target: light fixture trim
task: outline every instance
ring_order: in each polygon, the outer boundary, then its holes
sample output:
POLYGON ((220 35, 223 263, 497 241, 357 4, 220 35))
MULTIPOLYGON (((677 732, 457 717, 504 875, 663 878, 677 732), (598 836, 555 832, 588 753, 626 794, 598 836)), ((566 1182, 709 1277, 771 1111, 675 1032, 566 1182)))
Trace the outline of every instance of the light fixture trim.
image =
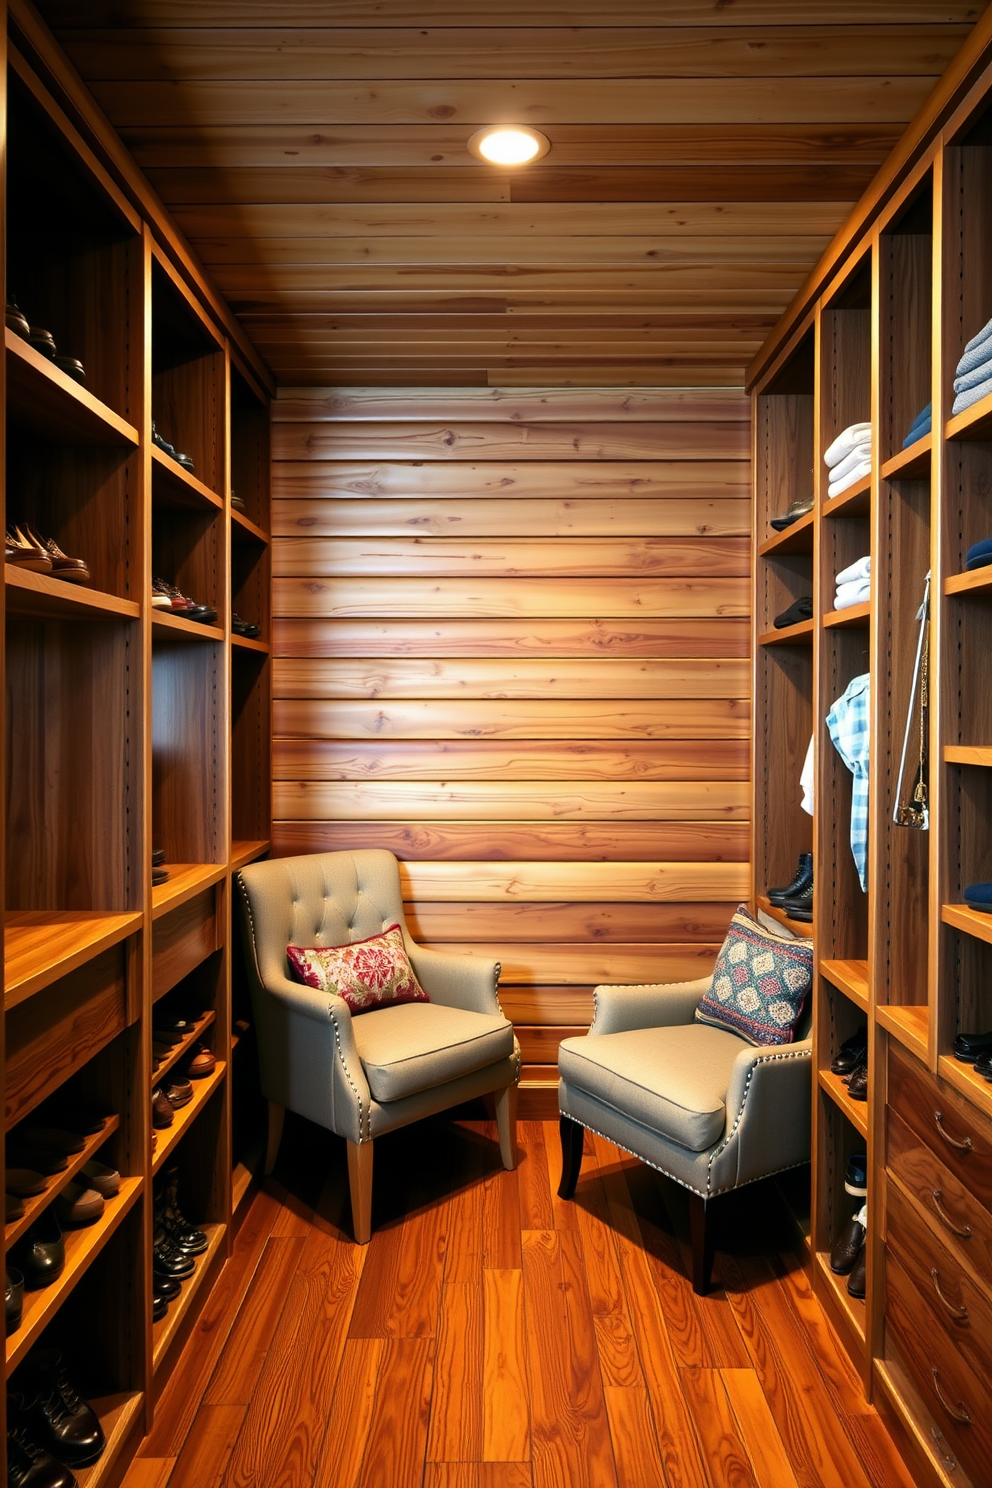
POLYGON ((528 126, 513 124, 487 126, 475 132, 468 141, 469 150, 486 164, 508 167, 528 165, 545 156, 551 148, 551 142, 545 134, 528 126), (514 139, 518 142, 516 150, 511 150, 509 157, 486 153, 485 145, 501 139, 509 146, 514 139), (528 151, 523 150, 525 145, 530 146, 528 151))

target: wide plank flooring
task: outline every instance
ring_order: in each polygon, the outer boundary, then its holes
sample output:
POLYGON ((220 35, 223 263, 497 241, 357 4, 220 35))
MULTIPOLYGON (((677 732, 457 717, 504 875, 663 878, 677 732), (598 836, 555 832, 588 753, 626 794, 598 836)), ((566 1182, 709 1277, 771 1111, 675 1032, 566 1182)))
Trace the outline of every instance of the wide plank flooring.
POLYGON ((233 1255, 184 1351, 124 1488, 620 1488, 911 1488, 911 1483, 810 1291, 795 1224, 773 1181, 734 1195, 719 1241, 714 1293, 702 1300, 690 1290, 685 1199, 679 1189, 600 1138, 587 1135, 582 1177, 573 1203, 556 1198, 560 1159, 556 1123, 522 1122, 518 1171, 503 1172, 490 1123, 437 1118, 377 1143, 373 1239, 364 1250, 351 1243, 343 1141, 288 1118, 281 1165, 254 1198, 239 1231, 233 1255))

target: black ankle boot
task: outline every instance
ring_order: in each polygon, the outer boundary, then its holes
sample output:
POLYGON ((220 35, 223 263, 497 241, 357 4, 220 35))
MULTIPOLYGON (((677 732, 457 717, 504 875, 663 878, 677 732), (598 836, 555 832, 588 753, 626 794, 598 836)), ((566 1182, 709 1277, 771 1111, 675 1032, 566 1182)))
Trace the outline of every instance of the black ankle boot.
POLYGON ((791 882, 784 887, 769 889, 768 894, 769 901, 777 907, 783 907, 785 900, 802 896, 811 887, 813 878, 813 861, 811 852, 803 852, 799 856, 796 872, 791 882))

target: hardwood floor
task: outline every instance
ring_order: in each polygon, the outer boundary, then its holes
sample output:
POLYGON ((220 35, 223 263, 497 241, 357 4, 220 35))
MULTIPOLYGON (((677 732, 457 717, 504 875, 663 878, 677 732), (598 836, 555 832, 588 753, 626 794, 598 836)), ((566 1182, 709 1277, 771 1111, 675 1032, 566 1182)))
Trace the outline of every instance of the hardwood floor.
POLYGON ((125 1488, 600 1488, 911 1488, 911 1483, 812 1295, 801 1261, 795 1224, 773 1182, 735 1194, 718 1245, 714 1293, 697 1299, 688 1282, 687 1210, 681 1190, 590 1134, 575 1202, 556 1198, 560 1159, 556 1123, 520 1122, 521 1162, 513 1174, 500 1169, 494 1123, 432 1120, 377 1142, 372 1244, 360 1249, 350 1239, 343 1142, 291 1117, 282 1148, 288 1158, 254 1199, 238 1234, 235 1251, 163 1396, 154 1425, 125 1481, 125 1488))

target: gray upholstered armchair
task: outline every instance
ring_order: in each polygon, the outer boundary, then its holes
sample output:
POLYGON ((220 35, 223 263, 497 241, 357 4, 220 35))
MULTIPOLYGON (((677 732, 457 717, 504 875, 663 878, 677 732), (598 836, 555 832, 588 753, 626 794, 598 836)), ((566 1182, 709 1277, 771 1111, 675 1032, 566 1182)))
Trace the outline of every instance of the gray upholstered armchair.
POLYGON ((516 1165, 515 1110, 520 1057, 513 1031, 496 998, 499 964, 480 958, 436 953, 413 944, 405 924, 397 860, 387 851, 365 849, 262 861, 244 868, 238 876, 246 952, 257 1031, 262 1092, 270 1104, 266 1173, 274 1166, 287 1108, 346 1138, 355 1238, 365 1244, 371 1236, 372 1143, 376 1137, 477 1096, 496 1092, 496 1114, 502 1163, 509 1170, 516 1165), (354 1017, 341 997, 299 984, 289 978, 286 946, 338 946, 377 935, 394 923, 401 925, 407 955, 431 1001, 388 1006, 354 1017))
POLYGON ((710 977, 684 983, 595 988, 595 1017, 589 1035, 563 1040, 559 1054, 559 1099, 563 1164, 560 1197, 572 1198, 580 1174, 584 1127, 595 1131, 689 1189, 694 1291, 708 1291, 712 1259, 712 1207, 719 1194, 810 1160, 812 1040, 757 1048, 731 1032, 693 1021, 697 1004, 710 985, 710 977))

